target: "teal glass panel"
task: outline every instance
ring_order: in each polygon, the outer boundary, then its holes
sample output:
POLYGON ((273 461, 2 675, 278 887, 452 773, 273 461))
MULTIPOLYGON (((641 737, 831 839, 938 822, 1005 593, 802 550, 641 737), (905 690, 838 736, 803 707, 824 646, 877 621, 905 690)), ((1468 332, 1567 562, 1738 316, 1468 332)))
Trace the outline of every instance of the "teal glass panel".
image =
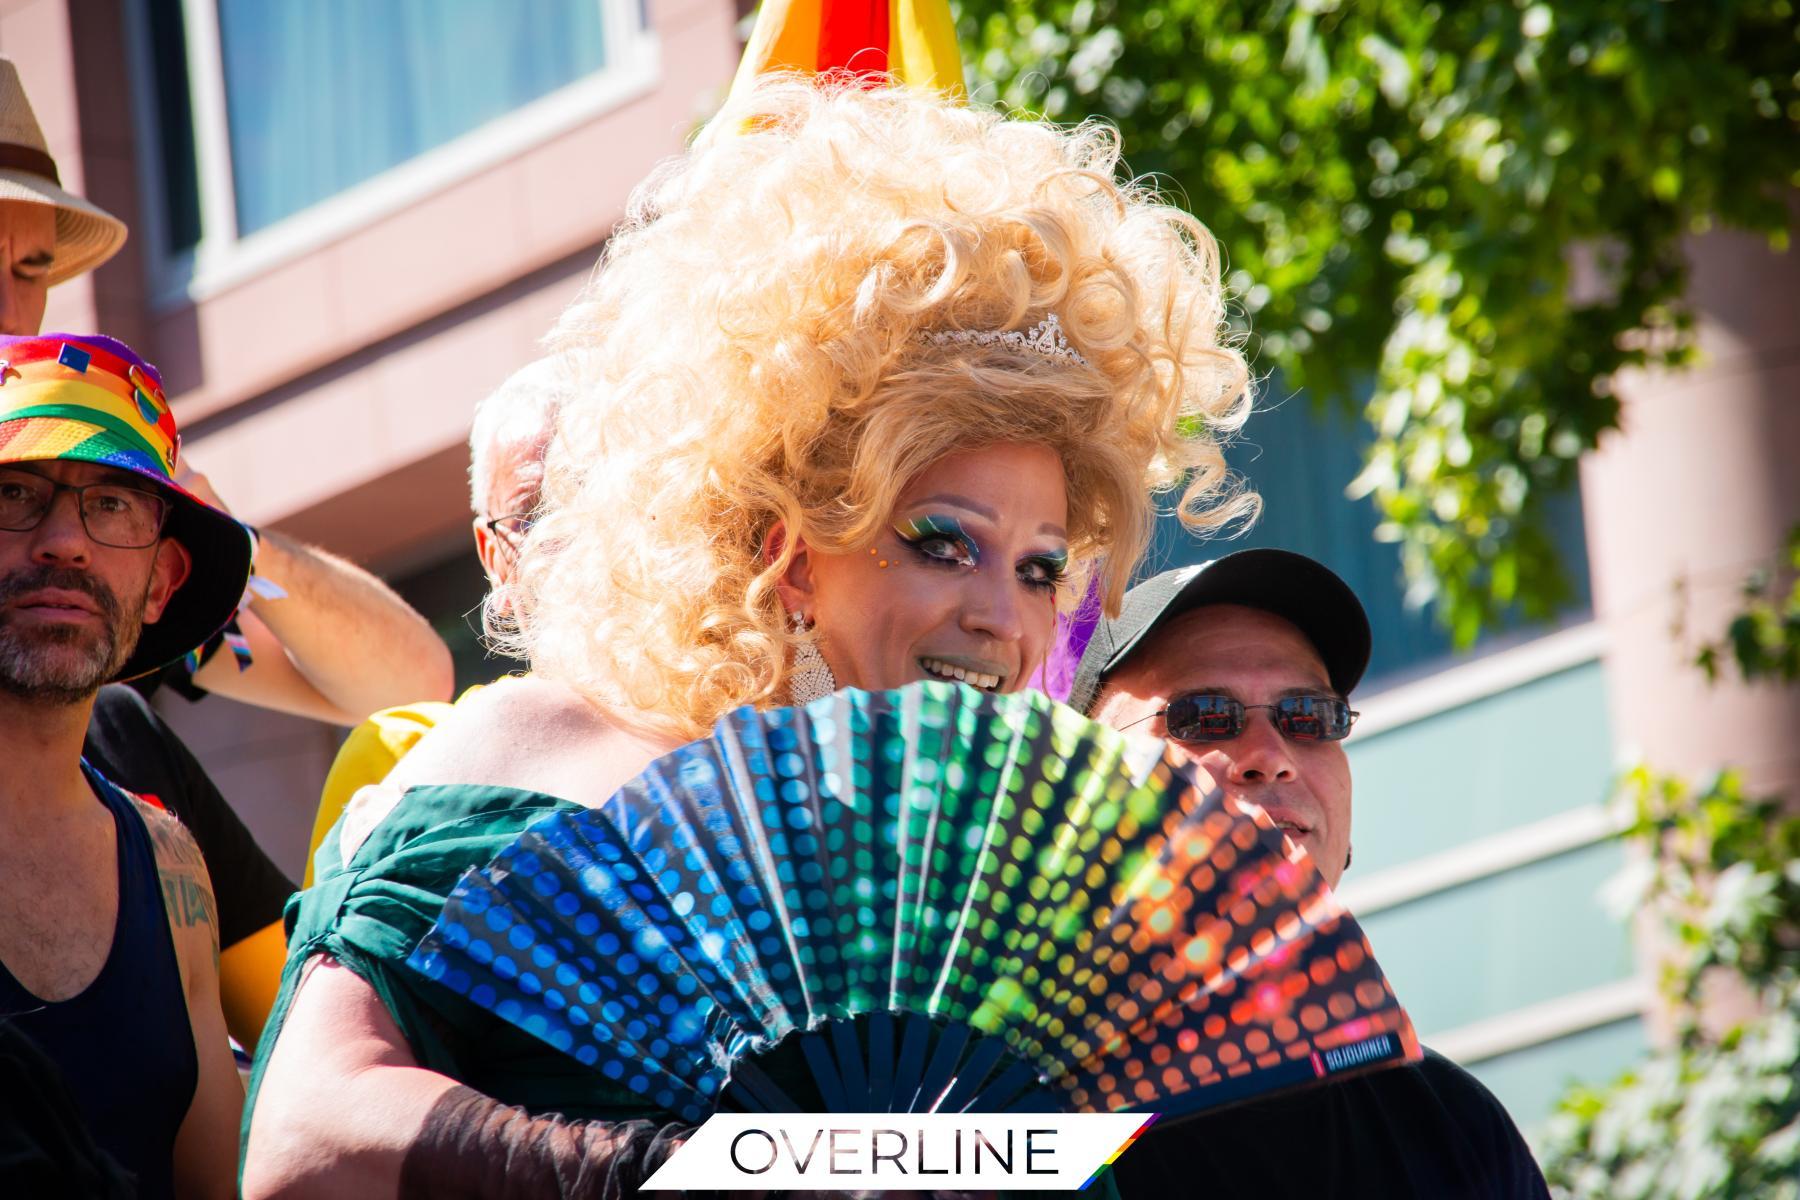
POLYGON ((1400 1000, 1424 1039, 1527 1006, 1617 981, 1634 971, 1628 929, 1605 912, 1597 893, 1622 865, 1624 849, 1610 840, 1518 868, 1359 919, 1400 1000))
POLYGON ((1634 1016, 1472 1064, 1467 1067, 1499 1099, 1529 1139, 1551 1116, 1557 1101, 1572 1084, 1603 1085, 1641 1060, 1648 1046, 1642 1020, 1634 1016))
POLYGON ((217 0, 239 233, 254 232, 511 111, 606 65, 601 0, 217 0))
POLYGON ((165 233, 164 250, 172 254, 196 246, 201 236, 198 174, 187 55, 181 0, 145 0, 144 11, 151 69, 150 90, 154 96, 165 233))
POLYGON ((1421 720, 1366 736, 1354 736, 1347 745, 1354 779, 1355 873, 1359 877, 1607 799, 1614 766, 1602 665, 1592 661, 1421 720))
MULTIPOLYGON (((1227 460, 1264 502, 1263 516, 1245 537, 1198 540, 1169 515, 1158 520, 1152 545, 1139 571, 1140 577, 1251 547, 1281 547, 1317 558, 1342 576, 1366 607, 1373 627, 1373 654, 1362 690, 1421 672, 1451 657, 1451 643, 1430 612, 1406 606, 1398 547, 1373 539, 1379 519, 1372 499, 1348 500, 1344 490, 1360 471, 1371 433, 1361 417, 1311 403, 1307 396, 1292 396, 1254 414, 1246 425, 1243 440, 1228 449, 1227 460)), ((1550 501, 1551 528, 1574 594, 1565 613, 1576 615, 1591 608, 1579 490, 1571 488, 1550 501)), ((1264 398, 1285 395, 1277 379, 1262 388, 1264 398)), ((1516 629, 1494 631, 1492 639, 1520 637, 1516 629)))

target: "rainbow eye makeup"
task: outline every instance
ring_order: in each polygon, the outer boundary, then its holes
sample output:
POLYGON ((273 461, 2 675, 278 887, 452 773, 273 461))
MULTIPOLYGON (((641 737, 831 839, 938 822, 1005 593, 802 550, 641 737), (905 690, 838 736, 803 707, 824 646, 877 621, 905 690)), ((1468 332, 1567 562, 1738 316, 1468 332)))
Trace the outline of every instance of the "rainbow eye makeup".
POLYGON ((978 567, 981 556, 979 545, 955 516, 932 514, 913 518, 896 524, 893 530, 913 551, 928 562, 978 567))
POLYGON ((1028 587, 1048 593, 1053 592, 1061 585, 1066 577, 1069 559, 1066 549, 1035 554, 1020 561, 1017 570, 1019 580, 1028 587))
MULTIPOLYGON (((917 557, 927 564, 953 568, 964 567, 975 569, 979 567, 982 555, 980 545, 956 517, 945 514, 929 514, 894 524, 894 531, 917 557)), ((1019 581, 1029 588, 1047 592, 1055 591, 1067 575, 1069 556, 1065 549, 1033 554, 1018 561, 1016 572, 1019 581)), ((885 567, 889 564, 883 559, 878 565, 885 567)))
POLYGON ((1022 568, 1036 566, 1043 570, 1047 579, 1052 583, 1059 582, 1067 575, 1069 558, 1067 550, 1058 550, 1035 555, 1022 564, 1022 568))

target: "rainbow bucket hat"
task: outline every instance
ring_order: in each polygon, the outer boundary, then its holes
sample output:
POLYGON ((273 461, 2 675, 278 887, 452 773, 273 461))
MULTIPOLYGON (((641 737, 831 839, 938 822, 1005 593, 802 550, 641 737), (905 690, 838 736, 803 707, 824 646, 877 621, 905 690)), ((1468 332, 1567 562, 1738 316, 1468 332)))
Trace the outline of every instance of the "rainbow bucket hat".
POLYGON ((172 503, 164 534, 181 542, 192 556, 192 573, 170 600, 158 622, 144 626, 136 649, 116 678, 129 679, 171 664, 205 643, 227 623, 241 601, 250 574, 253 538, 247 528, 227 513, 202 501, 172 481, 181 440, 156 369, 120 341, 100 335, 48 334, 28 337, 0 335, 0 464, 54 460, 89 462, 132 472, 152 481, 172 503))

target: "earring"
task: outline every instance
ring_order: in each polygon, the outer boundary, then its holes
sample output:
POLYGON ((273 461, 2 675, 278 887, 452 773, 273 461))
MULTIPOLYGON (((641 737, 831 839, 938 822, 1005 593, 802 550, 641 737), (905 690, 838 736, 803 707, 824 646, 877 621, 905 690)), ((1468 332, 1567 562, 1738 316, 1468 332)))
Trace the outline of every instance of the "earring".
POLYGON ((1353 847, 1347 846, 1346 851, 1346 858, 1343 870, 1348 871, 1351 865, 1353 858, 1353 847))
MULTIPOLYGON (((837 688, 835 677, 813 639, 800 644, 796 649, 788 680, 790 700, 793 705, 803 705, 832 694, 837 688)), ((800 613, 792 615, 793 632, 797 635, 805 634, 809 627, 800 613)))

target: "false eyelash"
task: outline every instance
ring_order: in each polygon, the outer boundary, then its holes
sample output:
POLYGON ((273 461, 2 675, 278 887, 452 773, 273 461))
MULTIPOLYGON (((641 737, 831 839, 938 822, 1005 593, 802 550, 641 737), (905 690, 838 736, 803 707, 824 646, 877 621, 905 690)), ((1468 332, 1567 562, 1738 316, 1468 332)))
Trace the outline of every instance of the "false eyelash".
POLYGON ((1068 571, 1068 558, 1066 554, 1051 555, 1041 554, 1027 557, 1019 565, 1023 567, 1033 563, 1043 566, 1047 578, 1040 580, 1026 580, 1027 585, 1047 591, 1054 591, 1065 583, 1068 571))
POLYGON ((938 538, 954 542, 962 548, 969 561, 969 565, 978 566, 981 558, 979 546, 955 517, 932 515, 924 515, 894 525, 894 532, 923 558, 933 563, 946 564, 953 561, 924 553, 919 547, 923 542, 938 538))

